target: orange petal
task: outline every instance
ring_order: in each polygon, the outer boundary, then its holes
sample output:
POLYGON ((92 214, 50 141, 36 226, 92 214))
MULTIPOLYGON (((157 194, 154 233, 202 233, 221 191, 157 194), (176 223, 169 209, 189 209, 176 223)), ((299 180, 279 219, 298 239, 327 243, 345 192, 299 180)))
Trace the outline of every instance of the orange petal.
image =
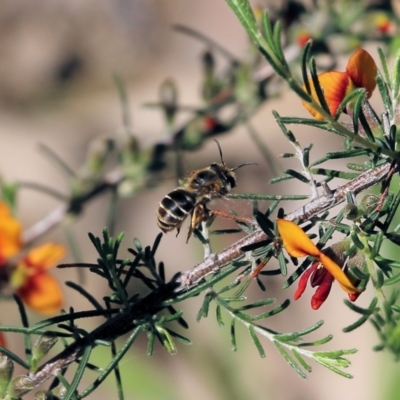
POLYGON ((61 308, 63 301, 63 295, 60 287, 56 279, 47 273, 45 272, 41 272, 30 277, 26 284, 16 292, 27 305, 36 311, 46 315, 58 312, 61 308))
MULTIPOLYGON (((331 115, 333 116, 336 114, 338 107, 345 96, 350 83, 349 80, 349 76, 344 72, 333 71, 327 72, 318 75, 319 82, 322 89, 331 115)), ((313 108, 309 103, 302 101, 303 105, 316 119, 322 120, 325 118, 313 108)), ((319 102, 312 80, 310 79, 309 81, 311 89, 311 95, 315 101, 319 102)), ((305 86, 302 87, 305 91, 305 86)))
POLYGON ((0 257, 6 258, 11 257, 18 253, 21 247, 21 232, 22 228, 20 223, 16 219, 12 217, 10 210, 7 204, 3 202, 0 202, 0 257))
POLYGON ((303 257, 308 256, 319 257, 320 251, 302 229, 294 223, 290 221, 282 219, 277 219, 277 224, 278 230, 283 241, 286 251, 293 257, 303 257))
POLYGON ((66 252, 63 246, 51 243, 48 243, 33 249, 29 252, 24 260, 24 264, 39 270, 43 270, 54 266, 64 257, 66 252))
POLYGON ((354 286, 350 280, 340 267, 332 260, 327 256, 321 252, 319 258, 320 261, 323 265, 338 282, 342 289, 346 292, 350 294, 354 294, 359 293, 358 289, 354 286))
POLYGON ((374 60, 368 52, 363 49, 358 49, 350 58, 346 67, 346 71, 353 83, 357 88, 365 88, 367 92, 367 97, 370 98, 376 86, 377 67, 374 60))

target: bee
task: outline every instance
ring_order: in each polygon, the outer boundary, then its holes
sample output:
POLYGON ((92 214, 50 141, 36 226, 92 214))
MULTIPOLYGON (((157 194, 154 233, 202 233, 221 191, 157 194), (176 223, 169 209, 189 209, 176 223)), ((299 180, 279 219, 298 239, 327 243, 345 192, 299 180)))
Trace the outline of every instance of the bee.
POLYGON ((194 230, 203 222, 209 220, 212 216, 212 211, 207 208, 207 203, 216 198, 226 195, 230 190, 236 186, 236 179, 234 171, 246 165, 251 165, 257 163, 250 162, 242 164, 234 168, 228 168, 223 160, 222 151, 219 142, 214 139, 218 147, 220 156, 221 163, 214 163, 205 168, 192 171, 186 178, 183 184, 175 189, 164 197, 160 203, 157 212, 157 223, 160 229, 165 233, 176 229, 178 235, 181 227, 186 218, 191 214, 191 222, 187 238, 187 242, 194 230))

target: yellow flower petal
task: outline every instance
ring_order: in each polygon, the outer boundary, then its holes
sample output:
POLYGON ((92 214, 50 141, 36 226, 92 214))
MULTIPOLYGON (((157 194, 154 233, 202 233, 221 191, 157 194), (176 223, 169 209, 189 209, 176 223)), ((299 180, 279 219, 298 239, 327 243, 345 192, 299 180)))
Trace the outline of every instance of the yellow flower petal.
POLYGON ((323 253, 321 251, 319 258, 319 260, 327 270, 337 281, 343 290, 348 293, 351 294, 359 293, 358 289, 354 286, 347 276, 343 271, 341 267, 336 264, 336 263, 323 253))
POLYGON ((66 252, 64 247, 60 245, 51 243, 48 243, 30 250, 23 262, 28 266, 35 267, 33 268, 43 270, 54 266, 64 257, 66 252))
POLYGON ((47 315, 56 313, 61 309, 63 301, 63 295, 60 287, 56 279, 46 272, 41 272, 29 278, 26 284, 16 292, 27 305, 36 311, 47 315))
POLYGON ((358 49, 350 58, 346 67, 346 71, 353 83, 357 88, 365 88, 367 92, 367 97, 370 98, 376 86, 377 67, 374 60, 368 52, 363 49, 358 49))
POLYGON ((277 219, 277 224, 278 230, 283 241, 286 251, 293 257, 303 257, 308 256, 319 257, 320 251, 302 229, 294 223, 290 221, 282 219, 277 219))
POLYGON ((20 223, 16 219, 12 217, 10 210, 7 204, 3 202, 0 202, 0 258, 8 258, 13 256, 18 253, 21 247, 21 234, 22 228, 20 223))
MULTIPOLYGON (((335 115, 340 104, 346 95, 346 92, 349 86, 349 77, 346 72, 330 71, 318 75, 319 83, 322 89, 331 115, 335 115)), ((322 120, 325 118, 313 108, 309 103, 302 101, 303 106, 317 119, 322 120)), ((315 101, 319 102, 312 80, 310 79, 309 81, 311 89, 311 95, 315 101)), ((306 89, 304 85, 302 89, 306 89)))

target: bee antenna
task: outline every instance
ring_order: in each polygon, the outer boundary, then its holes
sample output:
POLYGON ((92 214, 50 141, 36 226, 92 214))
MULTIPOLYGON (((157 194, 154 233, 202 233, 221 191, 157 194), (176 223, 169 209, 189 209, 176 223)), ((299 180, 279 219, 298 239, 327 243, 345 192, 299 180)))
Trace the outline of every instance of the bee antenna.
POLYGON ((224 161, 223 158, 222 151, 221 147, 219 143, 216 139, 213 139, 216 143, 218 147, 220 155, 220 158, 223 165, 226 166, 224 161))
POLYGON ((244 163, 236 167, 231 169, 231 171, 234 171, 244 166, 249 165, 258 165, 258 163, 254 162, 247 162, 245 163, 244 163))

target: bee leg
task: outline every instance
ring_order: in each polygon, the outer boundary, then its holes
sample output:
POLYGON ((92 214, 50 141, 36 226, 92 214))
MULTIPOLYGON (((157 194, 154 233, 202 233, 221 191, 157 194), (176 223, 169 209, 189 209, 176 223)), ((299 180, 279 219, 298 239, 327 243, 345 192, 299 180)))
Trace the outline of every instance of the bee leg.
POLYGON ((176 228, 177 230, 176 238, 178 236, 180 232, 180 228, 179 227, 176 228))
POLYGON ((199 204, 194 207, 194 208, 191 215, 191 223, 190 225, 186 243, 187 243, 191 236, 195 228, 196 229, 205 219, 207 214, 207 210, 204 205, 200 204, 199 204))

